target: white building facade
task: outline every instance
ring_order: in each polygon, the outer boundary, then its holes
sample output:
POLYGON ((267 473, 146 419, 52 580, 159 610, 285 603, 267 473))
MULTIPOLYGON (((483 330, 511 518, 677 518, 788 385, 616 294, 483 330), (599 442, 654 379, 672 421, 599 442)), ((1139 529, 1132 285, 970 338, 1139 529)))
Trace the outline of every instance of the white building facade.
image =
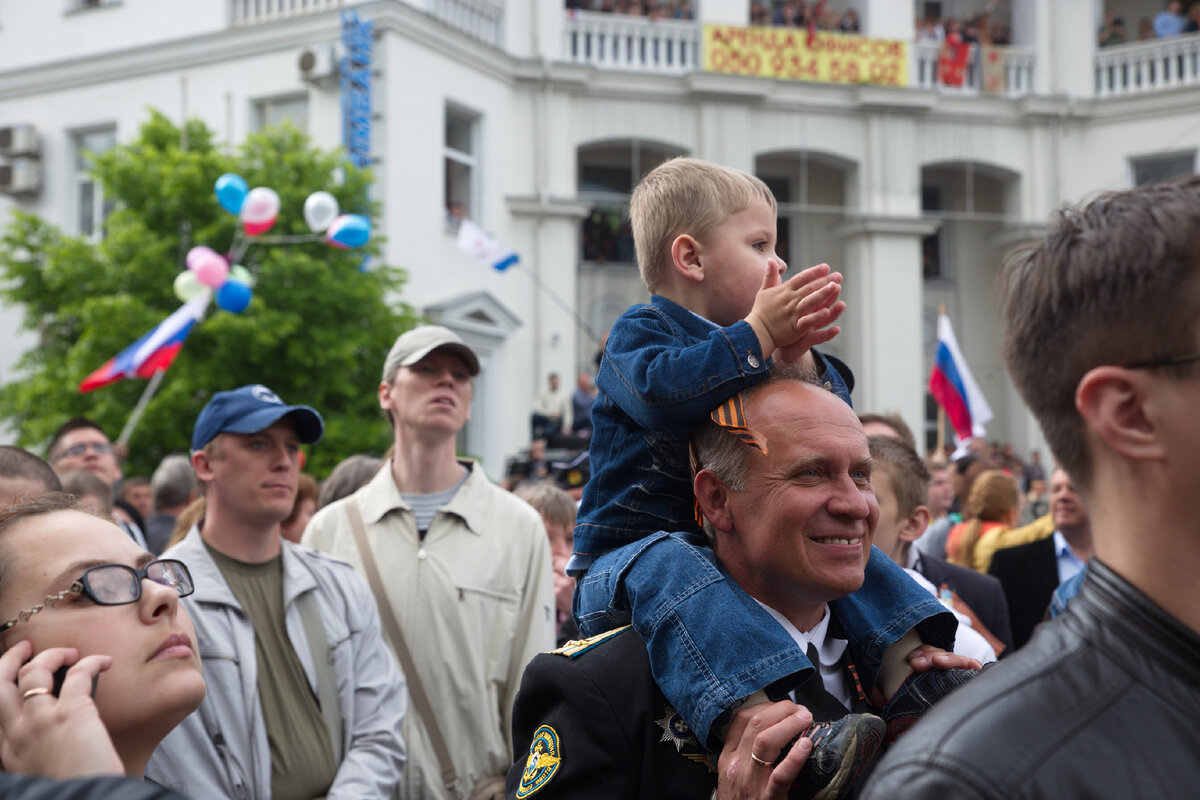
MULTIPOLYGON (((641 175, 668 156, 688 154, 751 171, 767 180, 780 201, 781 247, 793 268, 826 262, 845 274, 843 333, 830 345, 857 373, 856 409, 900 412, 914 430, 924 431, 931 413, 925 388, 934 351, 936 310, 946 307, 976 378, 995 413, 988 437, 1013 443, 1020 454, 1045 445, 1000 363, 994 278, 1005 252, 1044 231, 1056 206, 1153 176, 1193 172, 1200 139, 1200 35, 1096 49, 1103 6, 1092 0, 1012 0, 998 5, 1013 27, 1014 46, 1003 51, 1005 81, 1000 91, 981 91, 981 69, 969 69, 962 88, 938 84, 935 47, 914 44, 914 19, 929 4, 886 0, 856 1, 865 37, 906 42, 906 87, 767 79, 703 71, 704 25, 747 25, 747 0, 698 0, 694 22, 563 11, 561 0, 187 0, 0 0, 0 225, 15 207, 41 215, 72 233, 99 235, 104 189, 89 184, 79 153, 132 139, 152 106, 174 120, 198 116, 232 147, 262 125, 291 118, 323 148, 340 146, 344 132, 338 65, 343 11, 374 24, 371 142, 385 261, 409 271, 403 298, 429 317, 462 333, 485 362, 463 451, 478 455, 495 478, 509 455, 528 444, 528 413, 548 374, 593 371, 599 337, 628 305, 646 300, 621 220, 628 193, 641 175), (459 250, 446 211, 451 202, 522 256, 520 266, 499 273, 459 250), (18 141, 4 147, 8 127, 18 141)), ((0 381, 11 380, 13 362, 33 342, 16 334, 17 310, 0 308, 0 381)), ((1125 0, 1118 10, 1131 20, 1162 8, 1156 0, 1125 0)), ((944 15, 976 10, 950 0, 941 4, 944 15)))

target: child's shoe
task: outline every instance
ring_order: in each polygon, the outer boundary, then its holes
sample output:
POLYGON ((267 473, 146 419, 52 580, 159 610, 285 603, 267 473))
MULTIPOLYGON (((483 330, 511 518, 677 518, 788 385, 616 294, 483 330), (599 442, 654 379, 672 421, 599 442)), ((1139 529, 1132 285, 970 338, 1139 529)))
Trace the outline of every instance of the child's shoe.
POLYGON ((932 704, 979 674, 980 670, 964 669, 931 669, 924 672, 913 674, 905 680, 884 706, 881 715, 886 724, 886 742, 890 744, 919 720, 932 704))
MULTIPOLYGON (((884 736, 885 722, 873 714, 851 714, 833 721, 814 723, 801 735, 812 739, 813 747, 807 761, 792 786, 788 796, 804 800, 835 800, 846 794, 877 755, 884 736)), ((781 759, 795 742, 794 739, 780 755, 781 759)))

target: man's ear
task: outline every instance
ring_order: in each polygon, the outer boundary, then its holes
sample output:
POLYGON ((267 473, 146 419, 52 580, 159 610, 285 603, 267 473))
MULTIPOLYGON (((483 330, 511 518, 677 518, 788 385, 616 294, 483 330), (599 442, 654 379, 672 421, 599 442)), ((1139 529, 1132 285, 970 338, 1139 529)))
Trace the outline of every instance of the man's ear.
POLYGON ((1083 418, 1091 435, 1097 437, 1108 447, 1123 457, 1140 461, 1161 459, 1164 455, 1163 429, 1159 421, 1159 406, 1149 384, 1149 375, 1117 366, 1100 366, 1087 372, 1077 386, 1075 398, 1076 407, 1083 418))
POLYGON ((701 246, 698 240, 689 234, 681 234, 673 240, 670 250, 674 271, 687 280, 697 282, 702 281, 704 276, 700 261, 701 251, 701 246))
POLYGON ((191 453, 191 462, 198 479, 203 482, 211 479, 212 475, 209 454, 202 450, 197 450, 191 453))
POLYGON ((923 534, 928 526, 931 514, 927 506, 918 505, 909 514, 898 534, 898 540, 904 542, 913 542, 923 534))
POLYGON ((694 492, 702 513, 716 531, 726 533, 733 529, 732 513, 729 504, 730 490, 722 480, 711 470, 705 469, 697 473, 693 482, 694 492))

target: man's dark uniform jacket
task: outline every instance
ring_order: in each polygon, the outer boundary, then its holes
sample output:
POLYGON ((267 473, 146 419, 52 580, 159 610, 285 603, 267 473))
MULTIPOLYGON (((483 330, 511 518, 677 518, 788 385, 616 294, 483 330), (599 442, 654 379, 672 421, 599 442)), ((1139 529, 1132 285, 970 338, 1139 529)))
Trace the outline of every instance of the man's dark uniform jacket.
POLYGON ((1033 542, 995 551, 988 573, 1000 580, 1007 600, 1011 621, 1014 647, 1020 648, 1029 640, 1034 628, 1046 618, 1052 595, 1059 582, 1057 561, 1053 536, 1033 542))
POLYGON ((944 800, 1008 800, 1015 798, 1195 798, 1200 784, 1200 637, 1095 558, 1090 561, 1086 578, 1067 612, 1040 628, 1025 647, 938 703, 883 756, 864 792, 864 800, 944 800))
MULTIPOLYGON (((513 715, 514 763, 507 776, 507 798, 556 798, 614 800, 709 800, 716 785, 716 754, 708 754, 653 681, 645 642, 628 626, 536 657, 525 670, 513 715)), ((819 721, 843 717, 848 711, 823 689, 815 669, 796 694, 819 721)), ((854 711, 869 710, 856 700, 854 711)))
POLYGON ((920 552, 915 570, 937 587, 946 584, 972 609, 986 628, 1006 646, 1006 653, 1011 651, 1014 643, 1008 604, 1002 585, 997 579, 989 575, 982 575, 974 570, 949 563, 942 559, 920 552))

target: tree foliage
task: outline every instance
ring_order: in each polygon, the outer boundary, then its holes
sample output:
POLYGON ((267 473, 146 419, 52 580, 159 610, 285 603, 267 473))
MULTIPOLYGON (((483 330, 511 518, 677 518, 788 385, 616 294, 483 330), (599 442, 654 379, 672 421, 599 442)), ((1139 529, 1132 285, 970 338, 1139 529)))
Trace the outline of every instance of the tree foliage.
MULTIPOLYGON (((344 211, 375 217, 375 205, 365 200, 370 173, 355 169, 335 153, 314 149, 303 134, 288 125, 250 136, 235 156, 224 154, 203 122, 187 121, 185 146, 179 128, 153 110, 137 140, 94 157, 94 175, 115 205, 98 243, 68 235, 39 217, 17 212, 0 241, 0 297, 23 308, 23 328, 36 332, 40 344, 22 357, 17 372, 24 377, 0 388, 0 414, 18 431, 21 444, 39 453, 60 423, 77 414, 93 418, 115 439, 147 385, 143 379, 123 380, 83 395, 76 390, 80 381, 180 306, 172 287, 190 247, 203 244, 223 253, 232 244, 239 221, 218 206, 212 189, 218 175, 237 172, 252 186, 271 186, 281 197, 281 212, 271 235, 309 233, 301 214, 305 198, 316 189, 332 192, 344 211)), ((373 262, 368 272, 359 270, 365 254, 377 252, 377 237, 364 250, 342 251, 321 242, 284 245, 252 244, 241 261, 256 277, 253 302, 240 316, 215 307, 194 329, 131 437, 125 474, 148 474, 166 453, 188 451, 193 420, 214 392, 252 383, 266 384, 287 402, 312 405, 326 417, 326 434, 322 443, 308 448, 308 471, 323 476, 338 460, 357 452, 378 452, 388 440, 374 394, 384 356, 397 335, 417 322, 413 310, 395 299, 404 279, 403 271, 373 262)))

